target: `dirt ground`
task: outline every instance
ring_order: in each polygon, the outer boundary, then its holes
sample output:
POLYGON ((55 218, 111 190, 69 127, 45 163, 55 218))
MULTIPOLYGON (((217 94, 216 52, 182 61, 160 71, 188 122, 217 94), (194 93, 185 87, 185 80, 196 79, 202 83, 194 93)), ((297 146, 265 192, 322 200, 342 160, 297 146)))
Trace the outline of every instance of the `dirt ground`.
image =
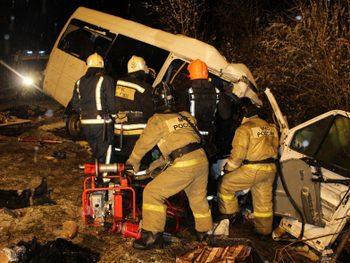
MULTIPOLYGON (((83 221, 82 210, 82 198, 84 179, 90 175, 85 174, 79 169, 79 165, 92 162, 86 143, 70 141, 65 135, 65 123, 61 118, 64 109, 55 101, 44 95, 27 97, 20 95, 7 94, 0 98, 0 110, 13 105, 36 105, 50 110, 52 114, 31 118, 32 122, 23 126, 23 130, 14 127, 0 130, 0 180, 0 190, 20 190, 37 187, 45 176, 49 189, 53 189, 51 196, 52 203, 36 206, 31 206, 14 210, 10 213, 4 209, 0 209, 0 249, 13 246, 22 241, 29 242, 35 237, 38 242, 53 241, 61 237, 64 223, 74 221, 78 226, 77 235, 69 240, 77 245, 89 248, 95 252, 100 253, 100 262, 175 262, 176 257, 181 255, 198 244, 191 232, 193 231, 193 221, 187 206, 178 211, 178 215, 186 220, 187 228, 175 234, 177 242, 167 244, 165 248, 146 251, 142 251, 132 248, 133 237, 123 237, 120 233, 112 232, 100 227, 86 226, 83 221), (32 142, 19 142, 17 138, 37 138, 64 141, 60 144, 51 144, 47 143, 42 145, 32 142), (51 159, 56 151, 66 152, 68 156, 64 159, 51 159)), ((263 241, 256 238, 252 231, 250 222, 244 219, 231 226, 229 238, 241 238, 250 240, 257 251, 265 262, 313 262, 309 259, 301 256, 288 249, 288 242, 277 242, 270 239, 263 241)), ((169 217, 170 225, 174 219, 169 217)))

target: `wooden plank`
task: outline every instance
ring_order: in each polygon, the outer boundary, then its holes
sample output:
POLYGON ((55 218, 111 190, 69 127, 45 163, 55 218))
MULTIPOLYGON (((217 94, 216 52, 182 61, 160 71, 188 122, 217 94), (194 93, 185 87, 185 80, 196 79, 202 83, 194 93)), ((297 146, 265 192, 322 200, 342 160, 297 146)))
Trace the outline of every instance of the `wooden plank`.
POLYGON ((23 119, 15 119, 17 120, 5 123, 0 123, 0 127, 5 127, 17 125, 22 125, 27 123, 31 123, 32 122, 31 120, 23 119))

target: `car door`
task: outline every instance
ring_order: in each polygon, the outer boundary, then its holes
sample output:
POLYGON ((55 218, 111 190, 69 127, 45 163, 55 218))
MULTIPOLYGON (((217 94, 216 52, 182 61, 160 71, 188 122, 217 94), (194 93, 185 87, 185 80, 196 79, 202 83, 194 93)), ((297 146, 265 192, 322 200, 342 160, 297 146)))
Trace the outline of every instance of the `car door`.
POLYGON ((312 239, 305 242, 321 252, 327 245, 332 244, 338 235, 337 233, 344 227, 350 207, 349 197, 350 155, 350 113, 338 110, 330 111, 290 129, 285 123, 285 119, 279 109, 278 105, 270 91, 266 92, 281 128, 279 173, 274 194, 274 215, 282 217, 280 226, 293 236, 304 239, 312 239))

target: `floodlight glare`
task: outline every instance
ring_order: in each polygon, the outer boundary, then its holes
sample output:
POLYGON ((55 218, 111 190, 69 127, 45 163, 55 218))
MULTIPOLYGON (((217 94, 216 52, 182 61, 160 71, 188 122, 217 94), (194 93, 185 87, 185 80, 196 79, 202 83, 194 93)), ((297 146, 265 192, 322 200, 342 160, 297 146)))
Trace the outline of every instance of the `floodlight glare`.
POLYGON ((24 84, 29 85, 33 84, 33 80, 30 78, 24 78, 24 84))

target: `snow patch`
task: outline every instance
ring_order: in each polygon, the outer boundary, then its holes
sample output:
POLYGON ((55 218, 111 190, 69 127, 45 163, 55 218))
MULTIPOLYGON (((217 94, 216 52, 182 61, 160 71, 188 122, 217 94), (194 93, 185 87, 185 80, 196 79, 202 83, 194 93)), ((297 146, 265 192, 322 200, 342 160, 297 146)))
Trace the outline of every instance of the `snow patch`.
POLYGON ((43 125, 39 127, 39 130, 48 131, 49 131, 62 128, 66 126, 66 122, 62 121, 59 122, 46 125, 43 125))

